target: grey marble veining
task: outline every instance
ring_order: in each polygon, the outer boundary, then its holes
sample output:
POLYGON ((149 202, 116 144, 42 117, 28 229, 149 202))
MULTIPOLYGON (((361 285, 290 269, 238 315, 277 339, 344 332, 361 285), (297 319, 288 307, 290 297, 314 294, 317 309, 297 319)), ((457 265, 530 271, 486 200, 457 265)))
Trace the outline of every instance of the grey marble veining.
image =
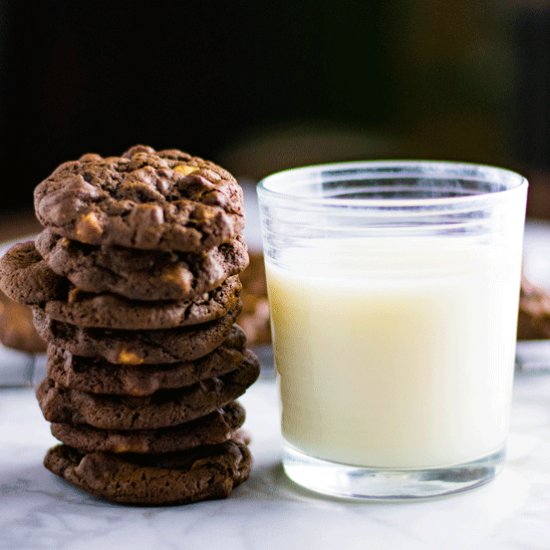
POLYGON ((359 503, 322 498, 299 488, 286 479, 280 467, 277 395, 273 380, 260 380, 242 400, 248 411, 247 427, 253 437, 252 450, 255 457, 255 466, 250 480, 238 489, 230 499, 169 508, 136 508, 112 505, 86 495, 51 474, 42 467, 42 459, 46 449, 55 442, 40 412, 31 389, 0 390, 0 548, 13 549, 51 548, 62 549, 187 549, 204 548, 229 550, 270 549, 328 549, 349 550, 391 548, 478 549, 549 549, 550 543, 550 375, 523 374, 516 375, 511 432, 507 462, 503 473, 493 482, 476 490, 437 500, 407 503, 359 503))

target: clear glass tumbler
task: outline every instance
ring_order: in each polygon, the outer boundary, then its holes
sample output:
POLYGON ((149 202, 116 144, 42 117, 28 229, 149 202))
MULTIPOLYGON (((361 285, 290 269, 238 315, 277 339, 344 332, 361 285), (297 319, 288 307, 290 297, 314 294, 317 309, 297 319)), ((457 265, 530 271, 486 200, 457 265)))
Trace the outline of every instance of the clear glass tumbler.
POLYGON ((387 161, 323 165, 289 170, 267 177, 258 185, 275 357, 281 401, 284 469, 292 481, 320 493, 350 498, 397 499, 434 496, 464 490, 487 482, 499 472, 505 455, 513 377, 527 181, 519 174, 496 167, 460 163, 417 161, 387 161))

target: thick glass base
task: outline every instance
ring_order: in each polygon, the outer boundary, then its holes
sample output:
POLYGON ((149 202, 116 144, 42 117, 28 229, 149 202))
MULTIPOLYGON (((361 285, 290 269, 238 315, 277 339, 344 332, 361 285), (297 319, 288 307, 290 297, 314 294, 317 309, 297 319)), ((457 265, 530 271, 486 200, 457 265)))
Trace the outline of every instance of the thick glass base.
POLYGON ((489 482, 500 472, 505 455, 505 449, 471 462, 447 467, 423 469, 386 469, 351 466, 310 457, 285 442, 283 446, 283 466, 288 477, 301 486, 319 493, 342 498, 372 500, 405 500, 441 496, 470 489, 489 482))

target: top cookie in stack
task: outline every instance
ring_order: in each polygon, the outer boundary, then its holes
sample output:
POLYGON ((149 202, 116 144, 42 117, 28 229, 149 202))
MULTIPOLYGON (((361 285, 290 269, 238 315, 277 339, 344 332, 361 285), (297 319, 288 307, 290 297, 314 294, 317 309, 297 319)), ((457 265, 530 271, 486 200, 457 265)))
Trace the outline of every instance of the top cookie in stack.
POLYGON ((95 154, 86 154, 77 161, 66 162, 57 168, 50 177, 37 186, 34 195, 35 210, 38 220, 56 234, 84 243, 96 245, 117 245, 130 248, 187 252, 201 252, 228 242, 240 236, 244 227, 243 194, 236 180, 226 171, 213 163, 174 149, 155 152, 151 147, 138 145, 131 148, 120 157, 102 157, 95 154))
POLYGON ((244 224, 242 190, 230 174, 215 164, 176 150, 157 151, 145 146, 134 146, 120 157, 104 158, 93 153, 63 164, 35 189, 35 213, 45 228, 35 241, 14 246, 0 261, 1 286, 12 299, 33 306, 35 325, 48 344, 48 375, 37 391, 38 400, 55 436, 65 444, 49 450, 44 463, 50 470, 91 493, 118 502, 138 504, 170 504, 224 497, 249 475, 251 458, 240 429, 245 412, 235 400, 258 378, 259 366, 235 321, 241 310, 239 273, 247 266, 248 258, 242 235, 244 224))

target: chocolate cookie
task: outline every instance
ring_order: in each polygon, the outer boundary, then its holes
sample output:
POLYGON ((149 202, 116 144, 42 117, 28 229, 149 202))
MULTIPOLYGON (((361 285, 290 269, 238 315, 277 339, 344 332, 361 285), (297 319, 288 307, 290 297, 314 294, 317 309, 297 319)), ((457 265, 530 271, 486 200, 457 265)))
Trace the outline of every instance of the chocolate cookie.
POLYGON ((49 422, 76 424, 88 424, 94 427, 109 430, 133 430, 152 429, 177 425, 202 417, 231 402, 243 394, 259 375, 259 364, 252 352, 246 352, 243 363, 237 369, 219 377, 211 378, 185 388, 172 390, 161 390, 150 396, 143 397, 118 396, 93 394, 65 388, 46 378, 37 389, 37 397, 44 416, 49 422))
POLYGON ((222 345, 207 355, 195 361, 158 365, 114 365, 100 359, 80 357, 60 348, 50 345, 48 351, 47 376, 62 386, 91 393, 141 396, 150 395, 161 389, 170 389, 188 386, 205 379, 220 376, 237 368, 243 362, 246 340, 243 331, 235 324, 222 345))
POLYGON ((86 453, 95 452, 128 453, 165 453, 182 451, 200 446, 218 444, 230 439, 235 431, 245 422, 245 410, 236 402, 232 402, 225 407, 196 420, 177 426, 152 430, 117 431, 99 429, 83 424, 76 425, 55 423, 51 424, 51 431, 54 436, 63 443, 86 453))
POLYGON ((87 245, 58 236, 49 229, 45 229, 37 237, 35 243, 37 249, 50 268, 59 275, 67 278, 77 287, 82 290, 95 293, 110 292, 132 299, 143 300, 186 300, 210 291, 221 285, 224 280, 243 271, 248 265, 247 249, 242 237, 200 253, 181 253, 170 251, 144 251, 113 246, 109 247, 100 247, 87 245))
POLYGON ((28 241, 13 245, 0 259, 0 289, 11 299, 22 304, 29 304, 45 302, 54 299, 66 290, 67 282, 49 269, 42 260, 32 241, 28 241))
POLYGON ((542 289, 534 285, 523 276, 521 284, 521 291, 519 308, 518 329, 518 339, 524 340, 541 339, 546 339, 550 338, 550 295, 542 289))
POLYGON ((91 494, 117 503, 147 505, 181 504, 211 499, 226 498, 231 494, 233 488, 247 479, 251 470, 252 459, 246 445, 237 440, 231 440, 219 445, 201 447, 180 453, 159 455, 137 455, 133 454, 121 455, 106 453, 93 453, 85 454, 64 445, 57 446, 49 450, 43 463, 50 471, 91 494))
POLYGON ((270 313, 268 298, 246 293, 242 298, 242 312, 238 320, 239 323, 245 332, 249 344, 253 346, 257 346, 270 344, 271 340, 270 313))
POLYGON ((136 331, 84 328, 50 319, 41 308, 33 307, 34 323, 40 336, 50 343, 67 350, 76 355, 87 357, 101 357, 111 363, 127 365, 174 363, 184 361, 191 361, 206 355, 221 345, 229 333, 241 308, 237 308, 221 318, 204 325, 160 330, 136 331))
POLYGON ((221 317, 237 306, 242 286, 238 276, 229 277, 217 288, 188 300, 154 302, 129 300, 113 294, 92 294, 79 290, 66 280, 53 273, 36 251, 31 241, 23 247, 13 247, 0 261, 0 266, 4 264, 4 271, 12 276, 4 278, 4 286, 11 296, 17 297, 23 303, 29 305, 40 305, 52 319, 85 327, 107 328, 132 330, 173 328, 183 326, 205 323, 221 317))
POLYGON ((238 276, 227 279, 219 288, 191 300, 171 302, 136 302, 110 294, 95 295, 81 292, 76 289, 69 293, 66 299, 47 302, 44 306, 44 311, 50 318, 82 327, 135 330, 148 330, 165 329, 202 324, 221 318, 238 306, 241 286, 238 276))
POLYGON ((258 346, 271 343, 270 316, 270 312, 268 299, 264 259, 263 254, 257 253, 251 253, 249 265, 241 277, 243 289, 241 296, 243 306, 241 315, 239 317, 239 323, 243 329, 247 337, 249 344, 258 346))
POLYGON ((64 163, 34 189, 35 214, 42 225, 50 227, 58 234, 84 243, 100 245, 118 245, 132 248, 155 250, 201 251, 234 239, 243 229, 244 222, 242 190, 231 174, 213 163, 174 149, 157 151, 147 146, 139 145, 131 148, 120 157, 102 157, 96 154, 85 154, 78 160, 64 163))
POLYGON ((46 351, 46 343, 38 335, 32 321, 32 314, 30 308, 13 301, 0 292, 0 341, 4 346, 15 349, 31 353, 40 353, 46 351))

